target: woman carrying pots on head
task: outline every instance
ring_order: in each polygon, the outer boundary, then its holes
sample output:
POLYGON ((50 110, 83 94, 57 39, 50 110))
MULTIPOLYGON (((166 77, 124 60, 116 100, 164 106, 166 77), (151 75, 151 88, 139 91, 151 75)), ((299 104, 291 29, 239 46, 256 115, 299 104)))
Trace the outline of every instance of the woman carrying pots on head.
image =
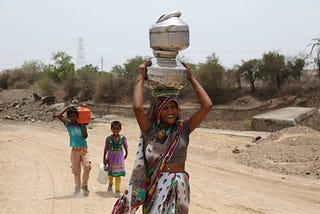
POLYGON ((200 108, 189 118, 181 121, 179 104, 176 96, 161 96, 154 98, 146 115, 143 109, 143 83, 147 76, 146 71, 152 62, 148 61, 139 66, 133 100, 133 107, 137 121, 141 130, 141 134, 139 141, 137 155, 128 188, 119 198, 114 206, 112 213, 135 213, 137 209, 141 206, 143 207, 143 213, 151 214, 170 213, 188 213, 190 197, 189 176, 185 169, 185 164, 190 133, 199 126, 211 109, 213 103, 206 92, 194 76, 190 67, 183 63, 187 70, 187 78, 192 85, 199 100, 200 108))

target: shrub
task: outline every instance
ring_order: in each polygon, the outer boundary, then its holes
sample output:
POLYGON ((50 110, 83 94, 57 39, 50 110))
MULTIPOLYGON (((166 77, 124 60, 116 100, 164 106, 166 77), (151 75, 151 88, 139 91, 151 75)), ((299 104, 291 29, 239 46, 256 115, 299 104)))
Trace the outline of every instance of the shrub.
POLYGON ((8 87, 8 83, 9 75, 7 71, 4 71, 4 72, 0 74, 0 88, 5 89, 9 88, 8 87))
POLYGON ((12 88, 17 89, 27 89, 31 87, 29 86, 31 86, 29 82, 23 79, 21 79, 17 81, 13 84, 12 88))
POLYGON ((44 96, 53 95, 56 90, 58 89, 58 85, 57 84, 53 82, 54 81, 48 78, 43 78, 39 80, 36 83, 36 87, 38 87, 39 88, 41 92, 44 96))
POLYGON ((249 119, 245 119, 244 118, 243 123, 244 130, 248 131, 252 130, 252 121, 249 119))
POLYGON ((95 103, 112 102, 116 102, 117 98, 117 86, 114 82, 112 77, 106 76, 101 76, 101 78, 97 80, 95 85, 96 85, 95 93, 93 95, 93 100, 95 103))

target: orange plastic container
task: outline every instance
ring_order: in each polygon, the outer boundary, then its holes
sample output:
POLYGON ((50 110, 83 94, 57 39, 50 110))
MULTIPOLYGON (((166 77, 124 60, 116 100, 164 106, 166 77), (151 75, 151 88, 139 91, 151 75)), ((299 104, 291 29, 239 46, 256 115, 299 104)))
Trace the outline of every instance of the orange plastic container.
POLYGON ((81 104, 78 110, 78 123, 85 124, 89 124, 91 120, 91 112, 87 105, 86 104, 82 104, 82 106, 81 104))

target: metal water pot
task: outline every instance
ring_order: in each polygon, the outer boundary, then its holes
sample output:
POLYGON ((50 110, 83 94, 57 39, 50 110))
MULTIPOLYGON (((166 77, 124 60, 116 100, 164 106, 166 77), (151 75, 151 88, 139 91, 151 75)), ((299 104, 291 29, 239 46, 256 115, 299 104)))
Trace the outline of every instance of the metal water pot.
POLYGON ((189 28, 187 24, 183 22, 180 18, 182 12, 174 11, 169 13, 162 15, 155 24, 150 27, 149 32, 150 46, 153 50, 154 57, 152 60, 152 65, 147 69, 148 81, 145 82, 145 86, 152 89, 161 89, 172 88, 179 89, 183 88, 186 83, 187 70, 179 61, 175 59, 179 51, 186 49, 189 45, 189 28))
POLYGON ((150 27, 149 32, 150 47, 154 50, 159 50, 171 52, 177 52, 186 49, 189 45, 189 28, 187 24, 180 19, 181 12, 177 11, 174 11, 167 14, 162 15, 155 24, 150 27))

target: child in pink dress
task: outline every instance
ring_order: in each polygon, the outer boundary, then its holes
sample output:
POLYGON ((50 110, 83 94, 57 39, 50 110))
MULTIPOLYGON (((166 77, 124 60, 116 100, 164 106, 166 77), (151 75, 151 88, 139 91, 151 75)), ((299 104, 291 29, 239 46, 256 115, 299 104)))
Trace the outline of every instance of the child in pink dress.
POLYGON ((113 134, 107 137, 105 141, 105 144, 103 158, 103 162, 106 166, 107 169, 108 167, 109 182, 108 191, 112 191, 113 181, 115 177, 115 195, 117 198, 120 194, 121 176, 125 176, 126 174, 125 170, 124 161, 126 158, 128 153, 127 149, 128 147, 127 140, 125 136, 119 134, 121 130, 121 123, 118 121, 113 121, 111 124, 111 130, 113 134), (125 150, 125 154, 123 153, 123 149, 125 150))

